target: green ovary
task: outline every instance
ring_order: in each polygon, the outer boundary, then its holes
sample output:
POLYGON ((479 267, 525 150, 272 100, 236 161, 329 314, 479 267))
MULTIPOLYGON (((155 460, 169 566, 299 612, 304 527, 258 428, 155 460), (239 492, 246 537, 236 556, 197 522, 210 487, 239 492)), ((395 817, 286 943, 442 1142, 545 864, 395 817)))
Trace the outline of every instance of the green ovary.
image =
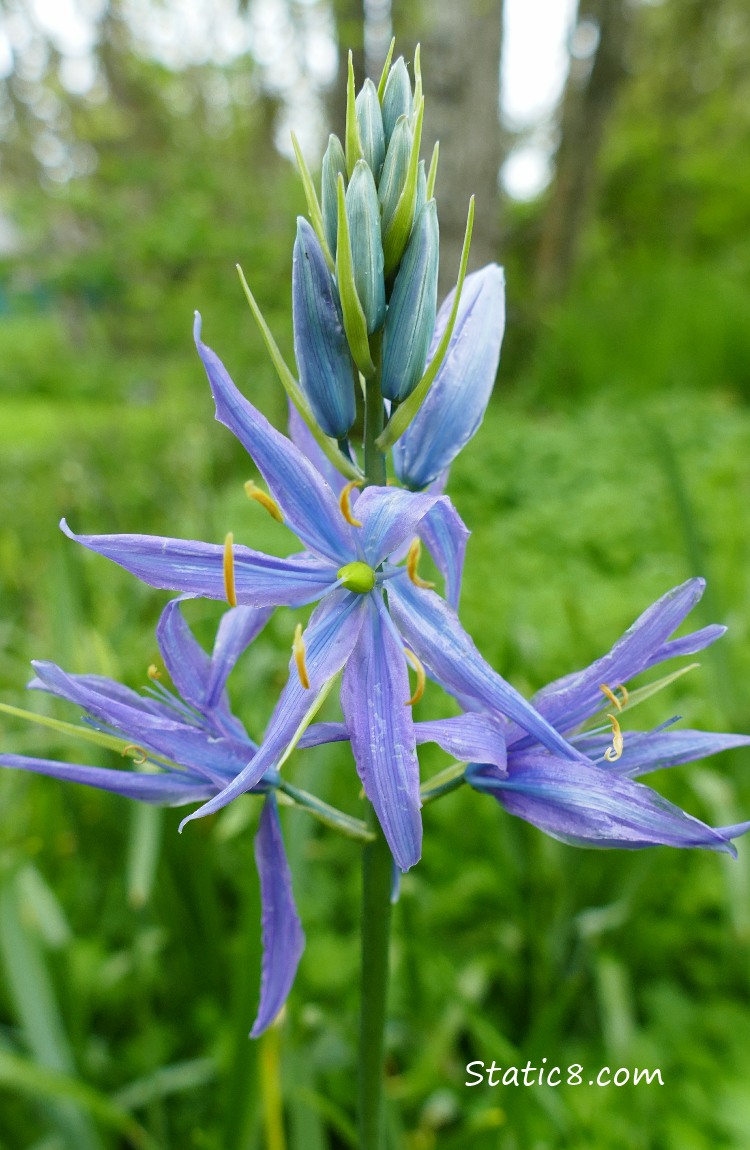
POLYGON ((342 585, 348 590, 362 594, 368 593, 374 588, 376 580, 375 572, 369 565, 360 561, 355 561, 341 567, 337 572, 338 578, 342 580, 342 585))

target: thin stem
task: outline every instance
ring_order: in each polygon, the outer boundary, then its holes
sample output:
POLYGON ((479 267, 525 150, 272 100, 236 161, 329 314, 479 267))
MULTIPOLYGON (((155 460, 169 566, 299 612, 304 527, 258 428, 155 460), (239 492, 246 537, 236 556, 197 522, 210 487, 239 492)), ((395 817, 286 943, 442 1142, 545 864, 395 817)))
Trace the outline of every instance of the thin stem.
POLYGON ((261 1038, 260 1061, 261 1093, 263 1103, 263 1119, 267 1150, 286 1150, 286 1143, 283 1120, 283 1108, 281 1088, 280 1047, 280 1033, 278 1025, 273 1025, 261 1038))
POLYGON ((363 848, 363 891, 361 937, 362 941, 360 1046, 359 1055, 359 1150, 381 1150, 384 1040, 388 978, 388 963, 391 917, 392 856, 371 806, 367 816, 370 827, 377 835, 376 840, 363 848))
POLYGON ((364 457, 366 484, 385 486, 386 480, 386 461, 384 452, 377 447, 376 441, 384 429, 384 414, 383 401, 380 383, 381 369, 382 333, 378 333, 370 339, 370 352, 375 368, 374 376, 366 381, 365 396, 364 457))

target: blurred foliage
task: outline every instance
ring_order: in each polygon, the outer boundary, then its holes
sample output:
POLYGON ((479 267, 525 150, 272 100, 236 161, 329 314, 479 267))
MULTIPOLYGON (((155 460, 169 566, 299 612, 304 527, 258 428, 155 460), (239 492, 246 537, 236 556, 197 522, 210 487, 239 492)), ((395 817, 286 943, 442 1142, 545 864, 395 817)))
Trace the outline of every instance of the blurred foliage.
MULTIPOLYGON (((540 318, 531 309, 529 264, 541 205, 519 207, 510 249, 511 341, 495 402, 476 440, 454 467, 450 491, 472 531, 461 614, 485 655, 526 693, 599 655, 655 596, 694 573, 711 577, 697 621, 723 620, 731 631, 696 670, 645 706, 638 727, 680 714, 688 725, 750 730, 750 589, 747 234, 745 16, 740 3, 665 3, 639 8, 637 52, 602 151, 598 193, 569 297, 540 318)), ((20 691, 33 656, 140 685, 156 653, 153 629, 165 597, 68 543, 56 528, 63 513, 78 530, 168 533, 219 541, 229 528, 258 549, 288 550, 291 538, 241 491, 253 468, 230 435, 217 426, 189 333, 195 306, 240 386, 279 424, 285 408, 231 266, 240 260, 284 349, 290 349, 290 250, 302 193, 270 144, 272 112, 244 59, 223 70, 207 65, 173 74, 134 54, 116 20, 101 32, 99 97, 71 97, 57 82, 53 56, 35 81, 59 99, 83 155, 76 176, 62 181, 31 160, 33 125, 14 94, 17 135, 5 147, 2 204, 22 242, 0 265, 0 588, 0 683, 4 700, 75 719, 64 704, 20 691)), ((396 915, 388 1073, 390 1150, 623 1150, 742 1150, 747 1142, 750 1059, 750 847, 740 840, 738 862, 701 852, 581 852, 550 841, 476 794, 460 791, 425 810, 425 859, 404 881, 396 915), (465 1088, 465 1063, 542 1064, 585 1067, 581 1087, 465 1088), (588 1087, 603 1066, 661 1068, 665 1086, 588 1087)), ((250 796, 177 836, 178 813, 135 810, 114 797, 6 771, 0 778, 0 1150, 250 1150, 263 1146, 260 1059, 273 1066, 274 1048, 246 1041, 259 990, 259 900, 251 842, 258 807, 250 796)), ((288 810, 283 823, 308 945, 279 1037, 290 1150, 351 1147, 358 979, 358 849, 288 810)), ((713 823, 732 824, 750 809, 745 753, 657 777, 663 794, 713 823)), ((294 613, 279 611, 230 684, 236 708, 257 738, 285 678, 294 613)), ((335 747, 297 754, 288 766, 294 781, 355 812, 360 788, 346 749, 335 747)), ((88 752, 4 719, 3 747, 16 752, 81 758, 88 752)), ((189 617, 208 643, 219 605, 195 602, 189 617)), ((440 715, 444 701, 428 691, 421 715, 440 715)), ((433 748, 423 755, 426 775, 444 763, 433 748)))

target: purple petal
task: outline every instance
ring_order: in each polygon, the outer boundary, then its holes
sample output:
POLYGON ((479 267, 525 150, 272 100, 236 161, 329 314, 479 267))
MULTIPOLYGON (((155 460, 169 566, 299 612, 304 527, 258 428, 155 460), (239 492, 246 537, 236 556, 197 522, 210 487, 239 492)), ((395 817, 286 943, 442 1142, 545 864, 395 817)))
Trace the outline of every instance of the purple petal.
POLYGON ((653 653, 649 660, 648 666, 652 666, 670 658, 695 654, 705 649, 724 635, 727 630, 725 626, 714 624, 700 629, 685 636, 666 642, 653 653))
MULTIPOLYGON (((448 497, 430 494, 418 494, 396 488, 370 486, 361 493, 356 505, 356 518, 362 522, 359 539, 367 563, 375 569, 404 543, 411 540, 427 514, 441 501, 452 509, 448 497)), ((454 511, 455 522, 459 518, 454 511)))
MULTIPOLYGON (((418 413, 394 448, 394 463, 398 477, 412 488, 423 489, 448 467, 476 432, 483 418, 497 373, 505 319, 503 270, 493 263, 467 277, 464 284, 455 327, 445 359, 418 413)), ((447 324, 455 295, 452 291, 443 304, 438 315, 427 361, 432 359, 447 324)))
POLYGON ((274 428, 265 418, 236 388, 218 357, 200 339, 200 318, 196 313, 195 340, 210 382, 216 406, 216 418, 232 431, 249 453, 266 481, 288 524, 310 549, 340 565, 353 558, 354 546, 351 527, 344 519, 334 493, 317 470, 289 439, 274 428))
MULTIPOLYGON (((289 410, 288 425, 290 438, 301 453, 306 456, 338 497, 348 480, 341 474, 324 454, 314 438, 305 422, 293 404, 289 402, 289 410)), ((353 503, 356 492, 355 488, 351 494, 351 502, 353 503)))
POLYGON ((223 694, 226 682, 238 659, 265 626, 272 613, 271 607, 261 609, 242 606, 228 610, 222 617, 214 644, 210 664, 210 668, 206 691, 206 706, 212 707, 217 705, 223 694))
MULTIPOLYGON (((633 778, 658 770, 677 766, 716 754, 722 751, 750 745, 750 736, 686 730, 675 731, 659 729, 655 731, 624 731, 623 753, 619 760, 611 763, 602 763, 603 768, 611 773, 633 778)), ((594 760, 600 758, 611 744, 611 735, 586 735, 576 739, 576 745, 594 760)))
POLYGON ((505 724, 501 718, 484 713, 472 713, 438 720, 415 723, 417 745, 427 742, 435 742, 446 752, 460 761, 496 765, 504 774, 506 767, 505 724))
POLYGON ((696 577, 669 591, 642 614, 607 654, 582 671, 568 675, 550 684, 537 693, 532 701, 537 710, 554 725, 564 730, 571 730, 601 709, 603 698, 600 686, 605 684, 611 687, 624 683, 657 661, 656 654, 704 593, 705 581, 696 577))
POLYGON ((157 641, 167 670, 180 696, 188 702, 199 708, 204 706, 210 666, 209 656, 195 638, 182 613, 179 598, 169 602, 162 611, 157 628, 157 641))
POLYGON ((389 603, 397 626, 425 667, 444 688, 454 695, 465 695, 476 700, 486 709, 512 719, 547 747, 570 759, 580 759, 581 755, 509 684, 486 663, 461 625, 455 612, 433 592, 416 588, 404 575, 389 582, 389 603))
POLYGON ((172 771, 158 774, 94 767, 10 754, 0 755, 0 766, 24 770, 70 782, 83 784, 155 805, 174 806, 200 801, 215 793, 216 787, 193 773, 172 771))
POLYGON ((302 748, 308 748, 332 742, 349 741, 349 735, 345 723, 328 721, 313 724, 306 730, 300 739, 298 746, 302 748))
POLYGON ((260 882, 262 906, 262 943, 263 949, 260 1002, 257 1016, 250 1032, 250 1037, 256 1038, 274 1021, 285 1002, 291 988, 304 947, 305 938, 293 898, 290 869, 287 862, 275 799, 270 793, 265 801, 255 842, 255 856, 260 882))
POLYGON ((303 635, 306 667, 310 684, 308 689, 302 687, 294 657, 290 660, 290 675, 272 716, 260 747, 252 759, 223 790, 207 803, 183 820, 180 829, 190 820, 214 813, 225 806, 240 794, 252 789, 266 772, 274 768, 321 689, 342 667, 354 647, 363 621, 365 597, 338 588, 329 594, 316 608, 303 635))
POLYGON ((341 693, 341 703, 358 771, 366 793, 374 808, 396 863, 405 871, 420 860, 422 829, 420 816, 419 771, 411 707, 407 705, 410 693, 407 665, 402 644, 391 622, 381 595, 366 596, 368 616, 344 672, 341 693))
POLYGON ((466 545, 470 534, 451 502, 447 498, 439 500, 421 521, 418 534, 425 544, 445 581, 445 596, 449 604, 454 610, 458 609, 466 545))
POLYGON ((508 812, 522 818, 551 836, 571 845, 633 849, 654 845, 702 848, 737 854, 725 835, 683 811, 649 788, 593 765, 575 764, 541 752, 530 752, 515 757, 508 776, 504 777, 490 767, 467 769, 466 780, 476 789, 492 794, 508 812))
MULTIPOLYGON (((60 526, 69 538, 110 559, 153 587, 226 601, 224 574, 224 546, 165 537, 123 534, 86 536, 73 533, 62 519, 60 526)), ((233 547, 235 585, 238 604, 256 607, 305 605, 321 597, 336 579, 336 570, 303 553, 284 559, 269 556, 240 545, 233 547)))

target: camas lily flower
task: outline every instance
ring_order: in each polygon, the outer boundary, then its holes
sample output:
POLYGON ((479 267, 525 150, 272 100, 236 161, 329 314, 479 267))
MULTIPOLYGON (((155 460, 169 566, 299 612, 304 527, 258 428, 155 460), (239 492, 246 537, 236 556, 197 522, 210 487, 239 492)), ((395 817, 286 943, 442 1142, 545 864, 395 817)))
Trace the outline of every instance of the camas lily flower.
MULTIPOLYGON (((241 607, 228 611, 221 620, 212 654, 208 656, 185 622, 178 599, 171 602, 163 610, 156 633, 163 660, 178 694, 165 689, 151 668, 149 695, 141 695, 111 679, 93 675, 68 674, 51 662, 34 662, 36 677, 28 686, 46 691, 83 707, 90 726, 128 741, 123 753, 133 752, 138 770, 124 770, 96 767, 11 754, 0 755, 0 766, 18 768, 72 782, 81 783, 152 804, 174 806, 201 801, 221 792, 257 752, 257 747, 230 709, 224 685, 239 656, 265 625, 271 610, 241 607)), ((275 798, 272 770, 260 777, 252 789, 266 796, 255 841, 255 853, 261 886, 263 949, 260 1006, 250 1034, 255 1038, 272 1023, 287 998, 304 946, 304 937, 294 902, 275 798)))
POLYGON ((225 546, 168 538, 133 535, 76 536, 63 524, 70 537, 123 566, 150 585, 259 608, 280 605, 298 606, 320 600, 303 635, 297 628, 288 679, 257 752, 227 785, 184 821, 212 813, 260 782, 266 772, 275 768, 311 717, 323 693, 343 667, 341 702, 358 770, 367 795, 375 809, 397 864, 406 871, 421 854, 419 777, 407 660, 428 671, 445 689, 474 699, 478 707, 503 713, 562 759, 580 756, 522 696, 485 663, 451 607, 426 587, 416 572, 415 536, 421 532, 445 578, 451 603, 456 603, 467 531, 446 496, 371 486, 360 493, 352 513, 350 483, 341 488, 339 499, 311 460, 262 416, 238 391, 218 357, 200 341, 200 318, 196 319, 196 342, 213 391, 218 420, 231 429, 253 457, 272 494, 262 498, 298 535, 307 549, 283 560, 228 542, 225 546), (410 549, 406 567, 392 562, 406 546, 410 549))
POLYGON ((677 847, 698 847, 736 854, 730 840, 750 830, 750 822, 713 829, 635 780, 653 770, 680 765, 727 749, 750 745, 750 736, 672 729, 669 723, 650 731, 621 730, 620 711, 627 708, 628 694, 619 685, 669 658, 694 654, 714 642, 726 629, 710 625, 678 639, 669 638, 703 594, 704 581, 695 577, 667 593, 644 612, 608 653, 585 669, 551 683, 531 699, 536 710, 588 757, 589 761, 572 763, 547 750, 514 723, 506 723, 507 762, 503 765, 474 763, 466 771, 466 779, 475 789, 493 795, 508 812, 521 817, 553 837, 572 845, 634 849, 659 844, 677 847), (611 730, 571 734, 601 710, 603 701, 607 701, 611 730))

